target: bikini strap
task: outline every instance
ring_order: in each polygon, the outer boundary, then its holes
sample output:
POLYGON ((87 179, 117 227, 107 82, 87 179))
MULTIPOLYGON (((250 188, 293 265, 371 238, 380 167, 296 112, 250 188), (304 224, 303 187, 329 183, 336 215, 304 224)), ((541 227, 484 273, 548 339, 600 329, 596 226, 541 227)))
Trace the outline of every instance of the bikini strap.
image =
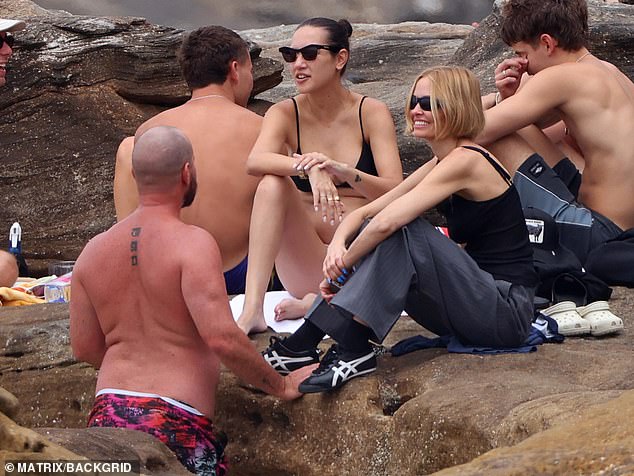
POLYGON ((367 97, 368 96, 363 96, 360 102, 359 109, 359 120, 362 138, 362 142, 365 142, 365 138, 364 133, 362 119, 362 107, 363 103, 367 97))
POLYGON ((477 147, 471 146, 462 146, 463 148, 475 151, 481 154, 493 167, 501 176, 506 182, 509 186, 512 185, 511 177, 505 169, 498 163, 484 150, 477 147))
POLYGON ((291 97, 291 99, 293 103, 295 111, 296 122, 297 144, 297 148, 296 153, 301 155, 300 136, 299 113, 298 106, 295 98, 291 97))

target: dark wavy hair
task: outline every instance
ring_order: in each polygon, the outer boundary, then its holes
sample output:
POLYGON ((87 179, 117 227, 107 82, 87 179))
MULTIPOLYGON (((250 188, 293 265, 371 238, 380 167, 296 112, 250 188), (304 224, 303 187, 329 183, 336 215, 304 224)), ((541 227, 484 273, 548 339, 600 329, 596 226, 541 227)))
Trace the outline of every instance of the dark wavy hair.
POLYGON ((247 59, 249 52, 247 43, 236 32, 221 26, 205 26, 191 32, 184 37, 177 55, 183 76, 190 89, 201 88, 211 84, 223 84, 226 80, 230 64, 234 59, 242 63, 247 59))
POLYGON ((586 46, 588 42, 588 10, 586 0, 506 0, 502 6, 501 36, 504 42, 509 45, 520 42, 525 42, 535 47, 541 34, 548 34, 557 40, 561 48, 568 51, 574 51, 586 46))
MULTIPOLYGON (((328 35, 328 44, 336 47, 340 50, 345 49, 350 53, 350 48, 349 39, 352 34, 353 30, 352 26, 348 20, 344 19, 337 21, 328 18, 320 17, 315 17, 304 21, 296 28, 299 29, 305 26, 309 26, 323 29, 327 31, 328 35)), ((343 75, 347 66, 347 62, 340 73, 343 75)))

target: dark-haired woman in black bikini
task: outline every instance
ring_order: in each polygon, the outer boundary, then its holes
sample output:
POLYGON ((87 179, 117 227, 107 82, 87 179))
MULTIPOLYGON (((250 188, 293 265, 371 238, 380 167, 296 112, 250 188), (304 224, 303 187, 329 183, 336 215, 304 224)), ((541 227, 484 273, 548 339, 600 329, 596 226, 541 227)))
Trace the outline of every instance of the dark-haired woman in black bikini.
POLYGON ((380 101, 351 92, 341 82, 349 57, 349 37, 353 29, 347 20, 336 21, 323 18, 313 18, 302 23, 294 33, 290 47, 280 48, 300 95, 272 106, 267 112, 260 135, 248 160, 249 173, 263 177, 256 193, 251 220, 245 305, 237 324, 247 333, 264 331, 263 301, 273 265, 283 285, 296 299, 283 301, 276 309, 276 319, 302 317, 318 290, 326 247, 344 216, 383 194, 402 181, 402 169, 397 147, 394 123, 388 108, 380 101))

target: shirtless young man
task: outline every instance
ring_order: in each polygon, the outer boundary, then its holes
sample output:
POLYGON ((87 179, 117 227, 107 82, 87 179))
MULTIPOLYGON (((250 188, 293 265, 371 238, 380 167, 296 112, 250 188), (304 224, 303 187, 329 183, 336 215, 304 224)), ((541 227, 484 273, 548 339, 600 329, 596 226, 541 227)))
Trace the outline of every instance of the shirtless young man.
MULTIPOLYGON (((136 138, 151 127, 162 125, 178 127, 187 135, 193 145, 199 178, 198 194, 192 206, 184 210, 180 216, 185 222, 202 227, 213 235, 219 245, 228 293, 233 294, 244 292, 250 218, 253 199, 259 179, 246 173, 246 160, 259 132, 262 118, 245 108, 253 87, 252 64, 246 42, 231 30, 218 26, 207 26, 195 30, 184 38, 178 56, 183 75, 192 92, 192 98, 183 105, 163 112, 145 122, 137 129, 136 138)), ((125 218, 136 208, 138 201, 130 164, 133 139, 129 137, 122 142, 117 153, 114 187, 115 205, 118 220, 125 218)))
MULTIPOLYGON (((9 60, 13 53, 12 47, 14 39, 11 33, 23 30, 27 24, 20 20, 4 19, 0 18, 0 88, 6 84, 6 67, 9 60)), ((0 250, 0 287, 8 287, 13 286, 18 277, 18 266, 14 255, 3 250, 0 250)))
POLYGON ((546 164, 539 156, 515 155, 493 145, 492 149, 509 170, 516 171, 515 182, 525 207, 532 206, 550 213, 559 224, 562 242, 573 250, 583 262, 588 251, 634 226, 634 202, 631 198, 634 187, 634 85, 618 68, 592 55, 587 49, 587 5, 585 0, 508 0, 502 7, 502 38, 517 52, 517 57, 505 60, 496 68, 496 82, 502 101, 486 111, 486 127, 478 142, 487 144, 531 124, 543 126, 562 120, 584 159, 583 182, 575 167, 567 160, 546 164), (519 87, 520 77, 525 73, 532 76, 519 87))
POLYGON ((286 401, 299 397, 298 385, 311 371, 296 372, 282 378, 267 364, 233 320, 224 286, 221 257, 215 240, 206 230, 184 223, 179 217, 181 208, 191 204, 196 192, 196 172, 191 143, 177 128, 161 126, 148 130, 137 141, 132 158, 133 170, 138 186, 139 206, 132 214, 89 242, 78 258, 72 277, 73 298, 70 305, 71 345, 75 356, 99 369, 95 403, 89 419, 89 426, 129 428, 149 433, 166 443, 189 470, 198 474, 226 474, 223 446, 212 423, 221 362, 241 379, 286 401), (130 408, 135 408, 130 421, 130 408))

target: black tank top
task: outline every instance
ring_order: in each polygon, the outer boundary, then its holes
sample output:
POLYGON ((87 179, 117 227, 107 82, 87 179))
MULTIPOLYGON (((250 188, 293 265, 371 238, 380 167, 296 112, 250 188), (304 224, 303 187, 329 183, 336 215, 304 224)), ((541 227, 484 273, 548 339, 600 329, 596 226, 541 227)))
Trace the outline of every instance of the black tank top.
MULTIPOLYGON (((361 132, 362 146, 361 154, 355 167, 358 170, 376 176, 378 175, 374 161, 374 159, 370 145, 365 140, 362 121, 362 105, 367 96, 363 96, 360 102, 359 109, 359 120, 361 132)), ((290 176, 298 189, 304 192, 311 192, 312 188, 310 182, 307 178, 303 179, 298 176, 290 176)), ((301 155, 300 136, 299 111, 295 98, 291 98, 295 109, 297 136, 297 148, 296 153, 301 155)), ((347 182, 335 186, 339 188, 352 188, 347 182)))
POLYGON ((454 194, 439 206, 440 211, 446 216, 450 237, 457 242, 466 244, 465 250, 483 270, 489 272, 496 279, 526 286, 536 286, 537 277, 533 264, 533 256, 519 196, 508 173, 484 151, 476 147, 464 146, 464 148, 479 152, 495 169, 509 185, 506 191, 492 199, 481 201, 468 200, 454 194))

